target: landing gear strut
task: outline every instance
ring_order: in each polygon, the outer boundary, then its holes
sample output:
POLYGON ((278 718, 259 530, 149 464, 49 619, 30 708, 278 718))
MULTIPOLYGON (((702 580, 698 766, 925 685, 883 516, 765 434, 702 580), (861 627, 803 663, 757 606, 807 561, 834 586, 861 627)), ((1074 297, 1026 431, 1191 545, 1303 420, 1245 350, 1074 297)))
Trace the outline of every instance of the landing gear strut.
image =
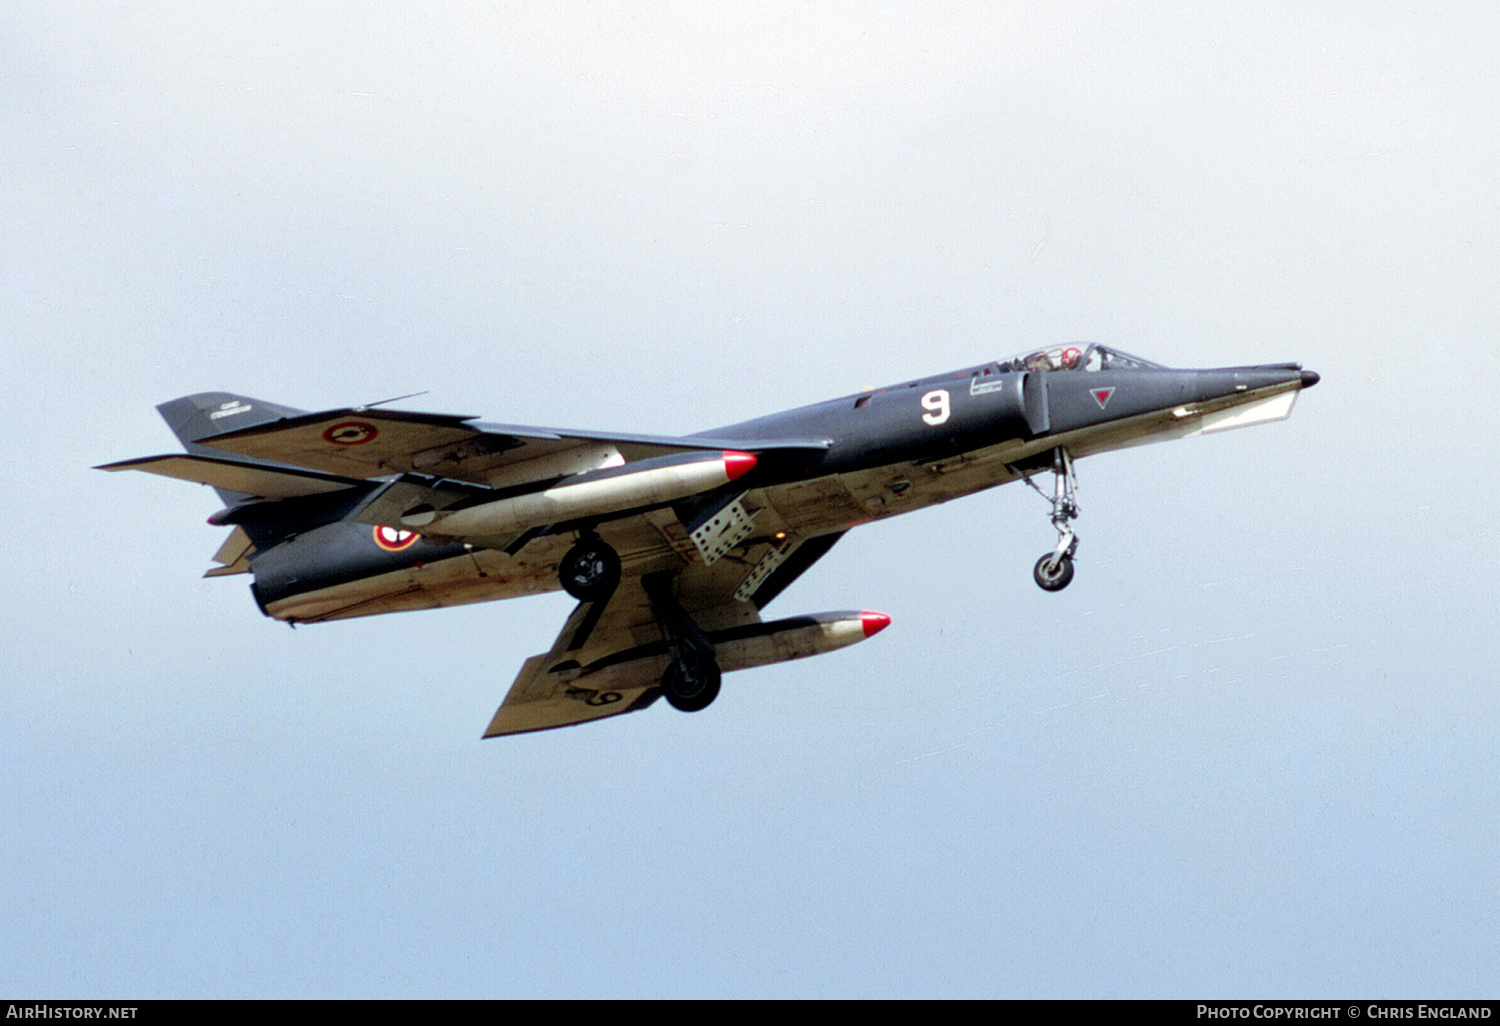
MULTIPOLYGON (((1073 559, 1079 540, 1069 523, 1080 515, 1076 499, 1076 480, 1072 467, 1072 460, 1066 449, 1059 447, 1053 451, 1054 493, 1050 500, 1053 507, 1051 521, 1060 536, 1055 551, 1044 554, 1034 566, 1034 578, 1038 586, 1048 591, 1059 591, 1068 586, 1074 575, 1073 559)), ((1043 491, 1027 476, 1025 482, 1045 497, 1043 491)))
POLYGON ((669 704, 683 712, 695 712, 707 707, 719 695, 721 674, 713 644, 682 608, 674 593, 673 584, 675 572, 665 571, 644 575, 641 580, 653 613, 672 659, 661 680, 662 690, 669 704))
POLYGON ((614 549, 596 535, 589 533, 583 535, 564 557, 559 566, 559 577, 563 588, 570 596, 581 601, 591 601, 608 598, 619 584, 621 572, 620 560, 614 549))

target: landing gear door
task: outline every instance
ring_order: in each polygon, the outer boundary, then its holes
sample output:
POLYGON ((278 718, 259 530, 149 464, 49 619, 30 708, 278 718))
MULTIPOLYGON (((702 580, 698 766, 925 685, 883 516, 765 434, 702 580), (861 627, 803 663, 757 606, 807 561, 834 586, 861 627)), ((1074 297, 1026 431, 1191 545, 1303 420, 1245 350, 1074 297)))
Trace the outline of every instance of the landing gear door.
POLYGON ((1050 422, 1047 392, 1047 373, 1032 370, 1024 372, 1023 397, 1025 416, 1030 433, 1034 437, 1047 433, 1050 428, 1050 422))

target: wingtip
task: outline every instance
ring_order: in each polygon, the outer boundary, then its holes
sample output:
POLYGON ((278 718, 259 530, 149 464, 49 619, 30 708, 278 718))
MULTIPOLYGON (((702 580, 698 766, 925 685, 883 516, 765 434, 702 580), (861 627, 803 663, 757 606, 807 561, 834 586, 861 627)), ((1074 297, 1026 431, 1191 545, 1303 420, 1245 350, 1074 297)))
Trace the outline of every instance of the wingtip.
POLYGON ((869 610, 860 612, 860 617, 865 638, 868 638, 886 628, 891 622, 891 617, 885 613, 869 610))

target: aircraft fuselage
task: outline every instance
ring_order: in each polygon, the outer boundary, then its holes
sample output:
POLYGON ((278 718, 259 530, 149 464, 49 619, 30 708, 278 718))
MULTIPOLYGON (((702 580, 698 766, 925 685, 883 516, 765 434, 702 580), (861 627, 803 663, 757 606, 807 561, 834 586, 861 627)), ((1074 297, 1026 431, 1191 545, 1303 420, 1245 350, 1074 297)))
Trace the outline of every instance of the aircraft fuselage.
MULTIPOLYGON (((734 448, 745 439, 814 439, 821 447, 763 452, 746 476, 727 486, 754 515, 756 541, 772 547, 787 535, 810 540, 1004 484, 1051 465, 1054 451, 1065 449, 1075 458, 1124 447, 1284 418, 1299 390, 1318 380, 1295 364, 1203 370, 1172 370, 1128 359, 1123 366, 1078 367, 1084 356, 1076 350, 1067 369, 992 363, 889 386, 699 433, 690 438, 734 448)), ((314 511, 325 502, 326 514, 309 518, 314 525, 254 557, 255 596, 263 611, 276 619, 304 622, 500 599, 558 589, 557 566, 580 530, 594 532, 612 547, 631 575, 679 564, 687 552, 684 509, 670 500, 641 504, 520 534, 506 546, 479 546, 411 532, 399 525, 371 525, 343 519, 359 499, 342 494, 298 500, 314 511)), ((533 489, 587 483, 612 471, 605 467, 542 482, 533 489)))

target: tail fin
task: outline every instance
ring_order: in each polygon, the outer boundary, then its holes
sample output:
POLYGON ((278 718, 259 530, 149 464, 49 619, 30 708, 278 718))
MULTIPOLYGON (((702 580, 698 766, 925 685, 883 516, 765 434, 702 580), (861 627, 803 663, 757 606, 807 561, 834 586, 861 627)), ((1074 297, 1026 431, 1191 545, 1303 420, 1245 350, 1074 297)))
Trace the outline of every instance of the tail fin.
POLYGON ((195 449, 195 444, 205 438, 298 415, 304 411, 225 392, 205 392, 175 399, 157 406, 159 412, 172 430, 190 451, 195 449))
MULTIPOLYGON (((224 458, 225 452, 200 444, 202 440, 232 431, 299 415, 305 411, 234 394, 221 392, 204 392, 175 399, 156 406, 162 417, 190 453, 224 458)), ((218 487, 214 488, 228 505, 233 505, 249 496, 218 487)), ((274 466, 272 462, 248 457, 234 457, 239 461, 274 466)))

